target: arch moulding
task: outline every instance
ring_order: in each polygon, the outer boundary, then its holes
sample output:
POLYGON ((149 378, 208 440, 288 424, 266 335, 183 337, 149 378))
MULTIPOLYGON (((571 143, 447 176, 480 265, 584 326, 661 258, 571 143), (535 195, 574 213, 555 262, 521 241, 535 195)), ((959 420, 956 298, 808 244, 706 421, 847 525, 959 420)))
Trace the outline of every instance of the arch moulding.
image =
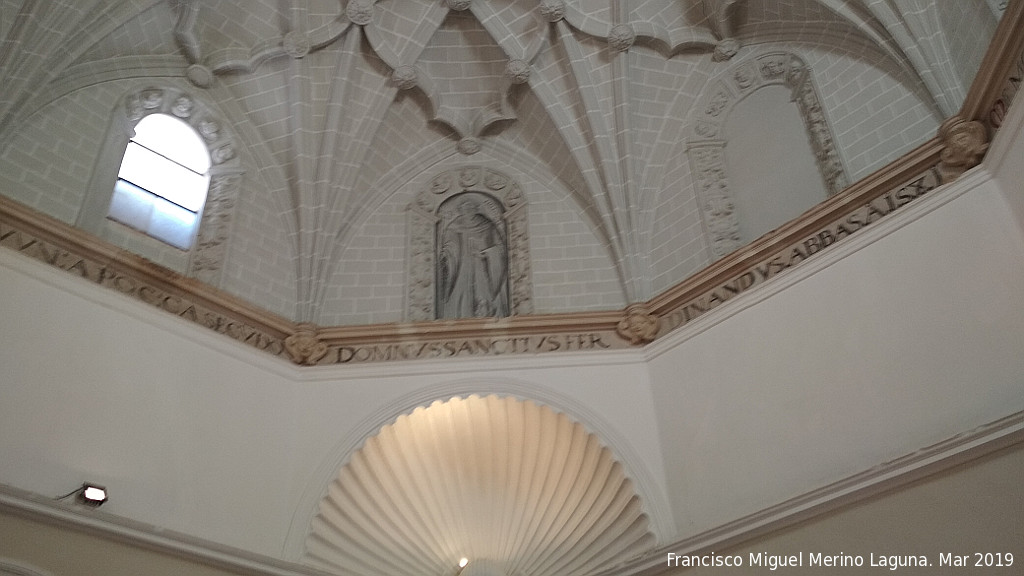
POLYGON ((383 407, 370 414, 347 432, 331 451, 308 481, 295 510, 284 546, 285 558, 298 562, 304 554, 304 547, 320 504, 328 495, 329 489, 340 471, 349 463, 352 457, 386 426, 422 407, 428 407, 435 402, 444 402, 456 397, 466 398, 472 395, 509 397, 547 407, 559 414, 564 414, 596 436, 623 468, 625 474, 633 483, 644 513, 650 519, 649 528, 658 542, 662 543, 676 533, 675 522, 663 483, 657 479, 633 444, 605 419, 575 399, 532 383, 505 378, 473 379, 436 383, 408 393, 384 403, 383 407))

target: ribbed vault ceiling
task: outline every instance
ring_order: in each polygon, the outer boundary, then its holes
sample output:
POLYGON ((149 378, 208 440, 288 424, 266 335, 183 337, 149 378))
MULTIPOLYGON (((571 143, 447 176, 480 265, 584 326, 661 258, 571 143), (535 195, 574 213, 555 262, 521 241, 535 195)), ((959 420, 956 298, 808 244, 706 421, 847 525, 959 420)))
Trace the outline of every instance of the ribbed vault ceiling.
MULTIPOLYGON (((895 140, 889 152, 857 151, 888 135, 874 133, 892 119, 879 110, 891 104, 883 98, 854 111, 849 98, 871 98, 886 81, 915 102, 898 110, 914 109, 914 138, 927 137, 960 106, 980 52, 968 40, 985 33, 964 27, 995 20, 984 1, 850 0, 271 0, 87 0, 44 2, 10 0, 0 3, 0 65, 4 79, 0 101, 0 141, 8 145, 51 107, 85 89, 116 86, 110 96, 172 81, 217 104, 243 147, 248 180, 241 204, 249 219, 235 228, 221 286, 297 321, 332 324, 357 314, 331 308, 338 273, 362 227, 390 196, 430 177, 422 172, 441 163, 503 163, 538 181, 537 188, 570 203, 605 259, 614 297, 595 297, 586 310, 643 301, 709 263, 706 240, 673 232, 693 224, 693 198, 673 202, 673 195, 694 195, 685 159, 673 151, 685 146, 684 127, 707 82, 727 69, 733 55, 761 45, 812 50, 838 79, 850 57, 878 69, 878 78, 839 80, 818 86, 833 118, 862 115, 875 126, 850 123, 838 137, 844 155, 863 154, 851 171, 851 181, 876 169, 915 143, 895 140), (247 278, 253 268, 271 267, 257 283, 247 278), (271 278, 283 287, 262 288, 271 278)), ((401 311, 391 308, 381 318, 400 321, 401 311)), ((535 277, 549 291, 560 281, 535 277)), ((572 311, 571 303, 540 311, 572 311)))
POLYGON ((422 407, 388 425, 356 452, 331 484, 315 518, 307 540, 305 562, 337 574, 412 576, 455 574, 460 558, 470 559, 464 576, 567 576, 593 574, 640 555, 656 544, 638 495, 610 450, 581 424, 545 406, 509 397, 472 395, 422 407))

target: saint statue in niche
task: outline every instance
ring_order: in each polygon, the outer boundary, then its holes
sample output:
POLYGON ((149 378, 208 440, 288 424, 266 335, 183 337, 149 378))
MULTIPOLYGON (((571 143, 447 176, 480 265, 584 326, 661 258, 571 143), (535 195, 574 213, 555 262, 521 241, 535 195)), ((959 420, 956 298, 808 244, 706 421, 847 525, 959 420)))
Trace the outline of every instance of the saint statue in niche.
POLYGON ((438 209, 436 292, 435 314, 437 318, 504 317, 510 314, 508 282, 508 251, 501 204, 488 195, 476 192, 466 192, 449 198, 438 209))

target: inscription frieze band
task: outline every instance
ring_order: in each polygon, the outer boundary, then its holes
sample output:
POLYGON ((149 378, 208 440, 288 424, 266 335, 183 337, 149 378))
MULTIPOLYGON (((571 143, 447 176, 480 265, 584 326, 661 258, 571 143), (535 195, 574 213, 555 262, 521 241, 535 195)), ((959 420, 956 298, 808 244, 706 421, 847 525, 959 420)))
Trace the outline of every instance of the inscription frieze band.
POLYGON ((324 359, 319 364, 348 364, 400 360, 530 354, 624 348, 623 342, 611 332, 592 332, 588 333, 559 334, 438 340, 331 347, 324 359))
POLYGON ((281 355, 284 351, 283 339, 232 316, 216 311, 186 294, 178 294, 149 282, 109 263, 102 263, 82 256, 16 228, 0 219, 0 245, 106 288, 111 289, 189 321, 228 336, 235 340, 276 356, 281 355))
POLYGON ((786 271, 883 218, 888 216, 938 187, 942 182, 937 168, 932 168, 912 180, 869 201, 826 226, 816 233, 790 245, 747 269, 734 278, 670 311, 662 317, 661 335, 681 327, 744 292, 786 271))

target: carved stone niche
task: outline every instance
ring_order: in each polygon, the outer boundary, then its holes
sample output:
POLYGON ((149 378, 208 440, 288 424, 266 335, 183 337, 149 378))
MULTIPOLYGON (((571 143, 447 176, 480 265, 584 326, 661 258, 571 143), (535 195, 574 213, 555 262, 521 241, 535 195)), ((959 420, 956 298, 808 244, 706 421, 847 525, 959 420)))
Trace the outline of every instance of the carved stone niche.
POLYGON ((420 191, 408 208, 407 285, 406 321, 422 321, 459 317, 523 315, 533 313, 532 288, 526 198, 517 182, 501 172, 476 165, 449 170, 436 175, 425 190, 420 191), (457 229, 467 229, 467 222, 473 222, 487 250, 473 249, 471 264, 492 271, 492 278, 502 278, 502 284, 493 286, 494 305, 475 306, 475 312, 454 314, 440 302, 446 297, 439 288, 443 285, 450 285, 447 280, 461 263, 446 266, 451 253, 445 251, 445 240, 451 243, 457 229))
POLYGON ((738 102, 758 89, 772 85, 784 85, 789 89, 803 119, 809 141, 827 194, 832 197, 848 185, 836 143, 811 78, 809 67, 796 55, 786 52, 774 52, 758 55, 734 64, 712 81, 695 107, 686 131, 691 166, 703 218, 714 258, 719 258, 741 246, 735 213, 724 162, 725 135, 724 128, 731 111, 738 102))

